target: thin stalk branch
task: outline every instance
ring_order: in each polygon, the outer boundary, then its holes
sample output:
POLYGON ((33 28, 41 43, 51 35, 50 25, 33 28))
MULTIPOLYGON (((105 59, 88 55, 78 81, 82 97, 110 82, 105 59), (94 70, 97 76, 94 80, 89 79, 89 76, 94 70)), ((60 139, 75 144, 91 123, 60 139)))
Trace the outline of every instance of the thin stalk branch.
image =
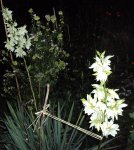
MULTIPOLYGON (((18 94, 19 100, 18 104, 21 104, 22 102, 20 91, 20 87, 16 73, 15 74, 15 80, 18 94)), ((7 39, 7 34, 6 25, 4 17, 3 16, 3 20, 5 31, 6 37, 7 39)), ((10 53, 10 58, 13 65, 14 58, 13 60, 13 56, 10 50, 9 55, 10 53)), ((4 1, 0 0, 2 12, 3 12, 4 7, 3 2, 4 1)), ((14 69, 13 68, 13 70, 14 70, 14 69)))
POLYGON ((38 85, 38 99, 42 98, 41 97, 40 93, 41 95, 41 93, 40 80, 39 82, 38 85))
POLYGON ((47 109, 46 108, 47 103, 49 94, 50 88, 50 84, 47 84, 47 90, 45 99, 43 107, 43 110, 47 109))
POLYGON ((30 74, 28 68, 25 58, 23 58, 25 67, 27 72, 29 82, 31 91, 32 93, 33 98, 34 102, 35 108, 37 111, 37 107, 35 95, 33 88, 33 87, 30 74))
POLYGON ((43 108, 43 117, 40 118, 40 129, 39 127, 40 131, 39 134, 40 132, 40 137, 39 135, 40 139, 39 150, 42 150, 42 146, 43 136, 43 127, 44 119, 44 115, 46 111, 47 108, 46 108, 49 94, 50 88, 50 84, 47 84, 47 89, 44 103, 43 108))
MULTIPOLYGON (((103 138, 102 138, 102 140, 101 139, 98 146, 98 150, 102 150, 103 148, 102 147, 103 138)), ((103 137, 103 136, 102 136, 103 137)))

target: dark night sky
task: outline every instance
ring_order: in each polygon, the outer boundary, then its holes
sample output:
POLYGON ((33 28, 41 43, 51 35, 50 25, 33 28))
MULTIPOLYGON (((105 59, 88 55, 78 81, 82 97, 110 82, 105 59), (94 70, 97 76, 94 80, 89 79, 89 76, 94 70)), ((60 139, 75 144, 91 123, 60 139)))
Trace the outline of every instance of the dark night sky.
MULTIPOLYGON (((71 41, 71 47, 67 48, 73 53, 77 50, 84 55, 90 55, 92 51, 96 49, 101 50, 109 50, 112 54, 120 56, 128 54, 132 62, 134 58, 134 4, 133 0, 75 0, 43 0, 45 1, 40 0, 36 1, 32 0, 4 0, 4 5, 14 11, 14 17, 21 26, 25 24, 30 25, 30 17, 28 13, 28 8, 33 8, 36 14, 40 16, 42 20, 44 20, 44 16, 49 13, 52 14, 53 12, 53 7, 57 11, 62 9, 64 13, 65 23, 69 28, 71 41), (92 50, 91 49, 92 46, 92 50)), ((4 32, 2 22, 0 19, 0 39, 2 40, 2 44, 4 40, 4 32)))
MULTIPOLYGON (((78 0, 43 0, 45 1, 40 0, 36 1, 30 0, 4 0, 4 5, 14 11, 14 15, 16 20, 21 24, 30 24, 30 17, 28 13, 28 9, 32 7, 36 13, 44 19, 45 14, 50 13, 52 13, 53 6, 56 10, 56 11, 62 9, 64 13, 66 23, 70 25, 70 29, 73 33, 73 31, 81 26, 81 32, 83 32, 83 37, 84 37, 88 29, 90 30, 94 29, 94 25, 101 26, 103 23, 103 28, 105 28, 111 30, 111 32, 117 32, 124 28, 124 33, 125 31, 129 33, 130 29, 132 35, 134 31, 132 27, 134 24, 134 4, 132 0, 78 0)), ((0 24, 0 30, 2 28, 2 24, 0 24)), ((109 33, 110 35, 110 30, 109 33)))

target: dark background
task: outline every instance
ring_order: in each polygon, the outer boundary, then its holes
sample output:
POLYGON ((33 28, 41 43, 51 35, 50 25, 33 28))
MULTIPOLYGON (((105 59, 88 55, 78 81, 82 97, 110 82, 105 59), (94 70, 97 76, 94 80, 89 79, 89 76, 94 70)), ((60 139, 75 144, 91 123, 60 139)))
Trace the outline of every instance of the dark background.
MULTIPOLYGON (((71 72, 68 72, 69 76, 75 80, 73 84, 74 88, 77 88, 77 85, 81 77, 81 71, 85 77, 85 82, 90 77, 86 75, 90 73, 88 67, 93 62, 93 58, 96 50, 103 51, 105 50, 107 54, 114 55, 112 67, 114 73, 117 74, 117 78, 123 72, 128 74, 131 78, 131 82, 133 82, 134 58, 134 4, 133 0, 71 0, 40 0, 36 1, 30 0, 4 0, 3 5, 13 11, 14 18, 20 26, 26 24, 30 29, 31 21, 30 16, 28 12, 29 8, 33 8, 36 14, 40 16, 43 23, 46 14, 53 14, 53 10, 54 8, 56 13, 60 10, 62 10, 64 14, 65 27, 64 28, 64 48, 70 55, 68 62, 68 67, 71 72)), ((4 49, 4 41, 6 40, 2 18, 0 14, 0 41, 1 39, 0 50, 4 49)), ((0 76, 2 82, 2 76, 5 70, 5 66, 1 64, 0 67, 0 76)), ((114 79, 115 84, 116 86, 116 82, 114 79)), ((89 82, 86 83, 89 84, 89 82)), ((87 85, 84 86, 87 87, 87 85)))
MULTIPOLYGON (((25 24, 30 25, 30 17, 28 13, 28 8, 33 8, 36 14, 40 16, 43 21, 44 17, 47 13, 53 14, 53 7, 57 11, 62 10, 64 13, 65 22, 69 29, 70 37, 70 43, 71 48, 74 48, 75 53, 75 47, 79 47, 80 53, 89 54, 96 49, 101 50, 109 50, 115 55, 119 56, 128 54, 133 61, 134 49, 133 51, 134 43, 134 34, 133 36, 134 28, 134 4, 132 0, 74 0, 46 0, 42 1, 40 0, 36 1, 30 0, 3 0, 4 6, 14 11, 14 17, 21 26, 25 24)), ((2 20, 0 20, 0 39, 3 40, 4 36, 2 20)))
MULTIPOLYGON (((119 88, 121 85, 122 79, 125 83, 128 78, 131 83, 131 87, 134 87, 134 4, 133 0, 69 0, 40 0, 36 1, 30 0, 3 0, 3 5, 13 11, 14 18, 20 26, 26 24, 30 30, 31 23, 31 19, 28 12, 29 8, 33 8, 34 12, 41 17, 42 22, 45 21, 45 15, 48 14, 52 15, 54 8, 56 13, 60 10, 62 10, 64 14, 65 27, 64 28, 64 49, 71 55, 68 59, 68 64, 67 68, 69 71, 67 72, 69 80, 65 78, 64 73, 60 79, 63 87, 69 85, 71 90, 76 91, 71 95, 76 95, 80 93, 84 93, 78 96, 78 101, 80 96, 84 96, 87 91, 90 91, 89 86, 93 82, 91 73, 88 67, 93 62, 93 58, 95 55, 96 50, 102 51, 106 51, 107 55, 114 55, 114 58, 112 60, 112 68, 114 75, 112 79, 111 78, 111 83, 115 88, 119 88)), ((5 35, 3 22, 1 14, 0 16, 0 50, 4 49, 4 41, 6 40, 5 35)), ((1 63, 0 68, 1 89, 2 87, 2 75, 4 74, 6 66, 1 63)))
MULTIPOLYGON (((70 89, 74 98, 80 101, 80 97, 85 97, 86 93, 90 91, 89 85, 93 82, 93 77, 91 77, 91 73, 88 68, 93 61, 96 50, 102 51, 106 51, 107 55, 114 55, 114 58, 112 58, 112 69, 114 74, 111 78, 110 84, 115 88, 121 89, 121 87, 130 90, 134 90, 134 4, 133 0, 44 0, 40 0, 36 1, 32 0, 3 0, 3 5, 13 11, 14 17, 20 26, 26 24, 29 29, 31 24, 30 17, 28 10, 29 8, 33 8, 34 12, 41 17, 42 23, 45 19, 45 14, 53 14, 53 8, 57 12, 60 10, 62 10, 64 14, 65 27, 64 28, 64 49, 71 55, 68 59, 68 64, 67 69, 69 70, 67 73, 68 77, 66 78, 63 74, 59 80, 60 81, 59 86, 70 89), (79 95, 80 92, 83 95, 79 95)), ((4 49, 4 41, 6 40, 2 18, 0 14, 0 50, 4 49)), ((2 77, 4 73, 7 66, 0 64, 0 87, 2 90, 2 77)), ((125 97, 128 104, 130 104, 129 107, 134 106, 133 100, 134 94, 125 97)), ((122 133, 124 128, 124 124, 122 124, 122 133)), ((128 123, 127 125, 125 121, 125 126, 127 129, 128 123)), ((3 105, 3 101, 1 101, 0 104, 3 105)))

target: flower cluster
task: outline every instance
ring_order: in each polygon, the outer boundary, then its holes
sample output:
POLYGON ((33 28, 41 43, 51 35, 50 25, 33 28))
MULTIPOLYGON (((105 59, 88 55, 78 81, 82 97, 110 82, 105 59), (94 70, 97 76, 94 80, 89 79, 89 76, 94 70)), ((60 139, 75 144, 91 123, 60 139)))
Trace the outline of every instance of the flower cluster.
POLYGON ((105 82, 107 79, 108 75, 112 74, 111 73, 111 70, 110 65, 111 61, 108 59, 114 56, 110 56, 104 57, 105 53, 104 51, 101 55, 98 51, 97 54, 98 56, 95 57, 95 63, 91 65, 90 69, 91 67, 95 73, 94 75, 96 76, 96 80, 101 82, 105 82))
POLYGON ((25 25, 22 27, 17 27, 17 23, 13 21, 12 16, 12 11, 11 11, 7 8, 6 7, 3 11, 3 16, 5 23, 6 30, 7 36, 7 40, 5 46, 9 51, 14 52, 15 52, 17 58, 18 57, 22 57, 26 55, 26 51, 25 53, 24 49, 29 49, 31 45, 31 39, 28 35, 28 33, 26 29, 26 25, 25 25))
POLYGON ((117 89, 114 89, 106 88, 106 82, 108 78, 108 77, 111 73, 111 70, 110 65, 111 61, 109 59, 114 56, 109 56, 105 57, 105 52, 101 53, 97 52, 97 56, 95 58, 95 63, 92 64, 90 68, 92 68, 95 73, 93 74, 96 76, 96 80, 101 82, 99 83, 101 84, 93 84, 92 87, 94 88, 92 92, 91 93, 87 95, 87 99, 82 99, 82 102, 84 106, 84 109, 85 113, 89 115, 91 120, 90 121, 89 123, 91 124, 90 127, 95 127, 99 132, 101 129, 103 136, 107 136, 110 135, 115 136, 119 130, 119 125, 114 123, 118 118, 119 115, 122 115, 123 110, 121 109, 127 106, 127 104, 125 104, 123 99, 120 99, 118 94, 117 93, 117 89))

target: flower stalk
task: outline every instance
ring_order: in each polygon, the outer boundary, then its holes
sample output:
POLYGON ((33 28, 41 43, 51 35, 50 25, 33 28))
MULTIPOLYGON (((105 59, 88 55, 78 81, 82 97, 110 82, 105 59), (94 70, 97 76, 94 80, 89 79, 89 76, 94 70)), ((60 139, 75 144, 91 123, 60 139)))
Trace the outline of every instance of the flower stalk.
POLYGON ((29 82, 31 91, 32 93, 33 98, 34 102, 35 109, 37 112, 37 107, 35 95, 33 88, 33 87, 30 74, 28 68, 25 58, 23 58, 25 67, 27 72, 29 82))
MULTIPOLYGON (((19 101, 18 100, 18 105, 22 103, 22 100, 20 92, 20 87, 18 79, 16 73, 15 74, 15 79, 17 90, 19 101)), ((3 19, 4 25, 6 37, 8 40, 8 37, 6 25, 6 21, 5 20, 3 16, 3 19)), ((12 64, 13 64, 14 61, 13 56, 11 50, 9 53, 12 64)), ((4 12, 4 9, 3 2, 4 1, 0 0, 2 12, 4 12)))
POLYGON ((97 82, 100 82, 100 84, 93 84, 92 86, 94 90, 89 94, 87 94, 87 99, 82 98, 82 102, 84 106, 84 112, 90 116, 90 127, 95 127, 97 130, 102 132, 103 136, 107 137, 110 135, 115 136, 119 130, 119 125, 114 123, 118 118, 119 115, 122 115, 123 109, 121 109, 125 107, 128 105, 124 103, 124 99, 120 99, 119 96, 116 91, 118 90, 116 89, 111 89, 106 87, 106 83, 108 79, 108 77, 112 72, 110 66, 111 63, 110 58, 114 57, 112 56, 106 56, 105 58, 105 52, 101 53, 97 51, 97 54, 95 58, 95 63, 92 64, 89 68, 93 69, 94 73, 93 75, 95 76, 97 82))
MULTIPOLYGON (((12 10, 11 12, 8 8, 4 8, 3 5, 2 0, 1 0, 1 4, 3 13, 3 17, 5 28, 7 40, 5 46, 8 50, 10 53, 11 59, 13 64, 13 59, 12 52, 14 52, 17 58, 18 57, 23 58, 24 64, 27 72, 28 78, 30 84, 30 88, 32 93, 32 95, 35 107, 35 110, 37 110, 37 107, 35 95, 33 88, 33 87, 30 75, 26 61, 24 57, 26 54, 27 53, 23 50, 27 49, 28 50, 30 48, 31 44, 31 39, 28 35, 28 31, 26 29, 26 25, 25 25, 21 27, 16 27, 18 26, 16 22, 13 21, 12 16, 12 10)), ((18 92, 18 94, 21 102, 20 90, 18 80, 16 75, 16 81, 18 92)))

